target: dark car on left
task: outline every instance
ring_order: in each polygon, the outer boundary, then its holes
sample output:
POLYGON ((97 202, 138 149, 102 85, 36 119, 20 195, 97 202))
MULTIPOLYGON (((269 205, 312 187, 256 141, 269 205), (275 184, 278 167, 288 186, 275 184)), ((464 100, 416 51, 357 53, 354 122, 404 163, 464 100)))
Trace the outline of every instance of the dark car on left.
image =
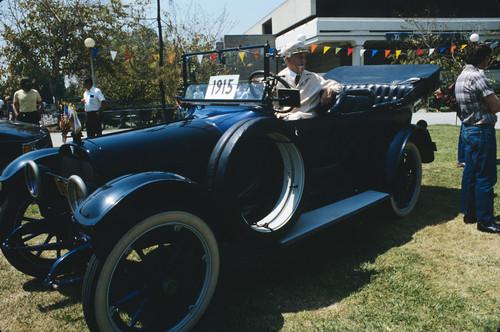
POLYGON ((46 128, 27 123, 0 119, 0 171, 13 160, 23 154, 36 150, 52 147, 52 142, 50 134, 46 128))

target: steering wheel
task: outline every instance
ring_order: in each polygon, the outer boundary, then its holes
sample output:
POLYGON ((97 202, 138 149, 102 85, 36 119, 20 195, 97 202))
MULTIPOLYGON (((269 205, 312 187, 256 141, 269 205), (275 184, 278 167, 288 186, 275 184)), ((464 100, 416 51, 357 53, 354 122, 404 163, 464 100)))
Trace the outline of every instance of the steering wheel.
MULTIPOLYGON (((273 73, 269 73, 267 79, 264 78, 264 70, 257 70, 250 74, 248 81, 249 81, 250 93, 255 96, 259 95, 261 91, 256 90, 263 84, 268 90, 268 95, 272 97, 277 97, 278 84, 281 84, 283 88, 291 88, 289 84, 284 79, 273 73)), ((273 102, 273 107, 275 112, 282 113, 286 113, 290 111, 293 107, 287 106, 280 107, 278 102, 273 102)))

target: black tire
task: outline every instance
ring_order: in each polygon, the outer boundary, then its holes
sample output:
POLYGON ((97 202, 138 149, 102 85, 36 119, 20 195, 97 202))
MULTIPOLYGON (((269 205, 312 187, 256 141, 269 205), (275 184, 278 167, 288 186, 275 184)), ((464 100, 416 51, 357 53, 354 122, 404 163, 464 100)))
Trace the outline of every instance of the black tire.
MULTIPOLYGON (((275 74, 269 73, 268 79, 269 81, 269 95, 277 97, 278 84, 284 85, 282 86, 288 89, 292 87, 282 78, 275 74)), ((250 83, 255 82, 262 82, 264 79, 264 70, 259 70, 252 73, 249 77, 249 81, 250 93, 253 95, 257 95, 259 94, 255 91, 255 87, 250 83)), ((280 113, 285 113, 290 112, 293 107, 287 106, 279 107, 279 104, 276 102, 274 105, 274 111, 280 113)))
POLYGON ((231 220, 233 229, 247 239, 262 243, 271 243, 279 238, 293 226, 300 215, 304 204, 306 172, 301 153, 294 143, 294 136, 293 129, 285 122, 272 117, 255 118, 245 122, 221 138, 220 143, 213 150, 207 175, 209 187, 218 201, 223 205, 233 210, 240 220, 231 220))
POLYGON ((207 224, 194 214, 182 211, 169 211, 156 214, 143 220, 115 239, 100 245, 91 259, 85 275, 82 297, 84 316, 91 331, 151 330, 156 331, 188 331, 194 326, 204 313, 214 293, 218 279, 220 259, 218 247, 215 236, 207 224))
POLYGON ((0 241, 2 245, 2 251, 6 259, 18 270, 28 275, 40 278, 45 277, 56 260, 70 250, 66 248, 61 248, 63 230, 66 228, 61 223, 61 219, 46 215, 42 216, 41 208, 26 191, 16 195, 12 195, 3 203, 0 219, 0 241), (11 234, 21 225, 25 226, 22 232, 18 231, 14 234, 11 234))
POLYGON ((422 175, 422 166, 420 154, 418 149, 414 143, 408 141, 405 145, 399 164, 396 170, 396 174, 393 187, 392 196, 389 203, 391 212, 398 217, 406 217, 412 212, 418 200, 421 187, 422 175))

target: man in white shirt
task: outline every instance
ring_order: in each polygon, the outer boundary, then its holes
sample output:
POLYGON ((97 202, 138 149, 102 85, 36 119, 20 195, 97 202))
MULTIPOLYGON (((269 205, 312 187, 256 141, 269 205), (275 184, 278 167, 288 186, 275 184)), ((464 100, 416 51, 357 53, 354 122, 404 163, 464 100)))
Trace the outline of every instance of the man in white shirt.
POLYGON ((85 91, 83 95, 83 99, 81 100, 85 107, 86 123, 87 133, 87 137, 94 137, 102 135, 102 123, 101 119, 102 111, 106 108, 107 102, 105 98, 100 89, 96 88, 93 84, 93 80, 89 77, 85 77, 82 81, 85 91))
POLYGON ((295 120, 313 118, 317 116, 315 109, 320 105, 325 106, 330 104, 335 96, 343 91, 343 86, 339 83, 333 80, 326 80, 315 73, 305 70, 307 49, 301 40, 296 42, 287 44, 281 49, 280 53, 285 59, 287 67, 278 74, 282 78, 289 83, 291 88, 299 89, 301 100, 301 107, 293 108, 290 112, 284 113, 276 113, 276 116, 288 121, 295 120))

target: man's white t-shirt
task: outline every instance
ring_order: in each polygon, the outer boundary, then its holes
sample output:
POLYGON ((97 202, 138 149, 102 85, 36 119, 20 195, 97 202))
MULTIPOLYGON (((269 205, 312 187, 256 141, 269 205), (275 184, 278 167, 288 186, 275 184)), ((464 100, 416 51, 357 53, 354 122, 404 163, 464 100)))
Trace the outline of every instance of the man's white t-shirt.
POLYGON ((103 94, 100 89, 99 89, 94 86, 92 86, 92 88, 88 90, 85 91, 83 96, 85 101, 85 112, 90 112, 97 111, 100 109, 102 101, 106 100, 103 94))

